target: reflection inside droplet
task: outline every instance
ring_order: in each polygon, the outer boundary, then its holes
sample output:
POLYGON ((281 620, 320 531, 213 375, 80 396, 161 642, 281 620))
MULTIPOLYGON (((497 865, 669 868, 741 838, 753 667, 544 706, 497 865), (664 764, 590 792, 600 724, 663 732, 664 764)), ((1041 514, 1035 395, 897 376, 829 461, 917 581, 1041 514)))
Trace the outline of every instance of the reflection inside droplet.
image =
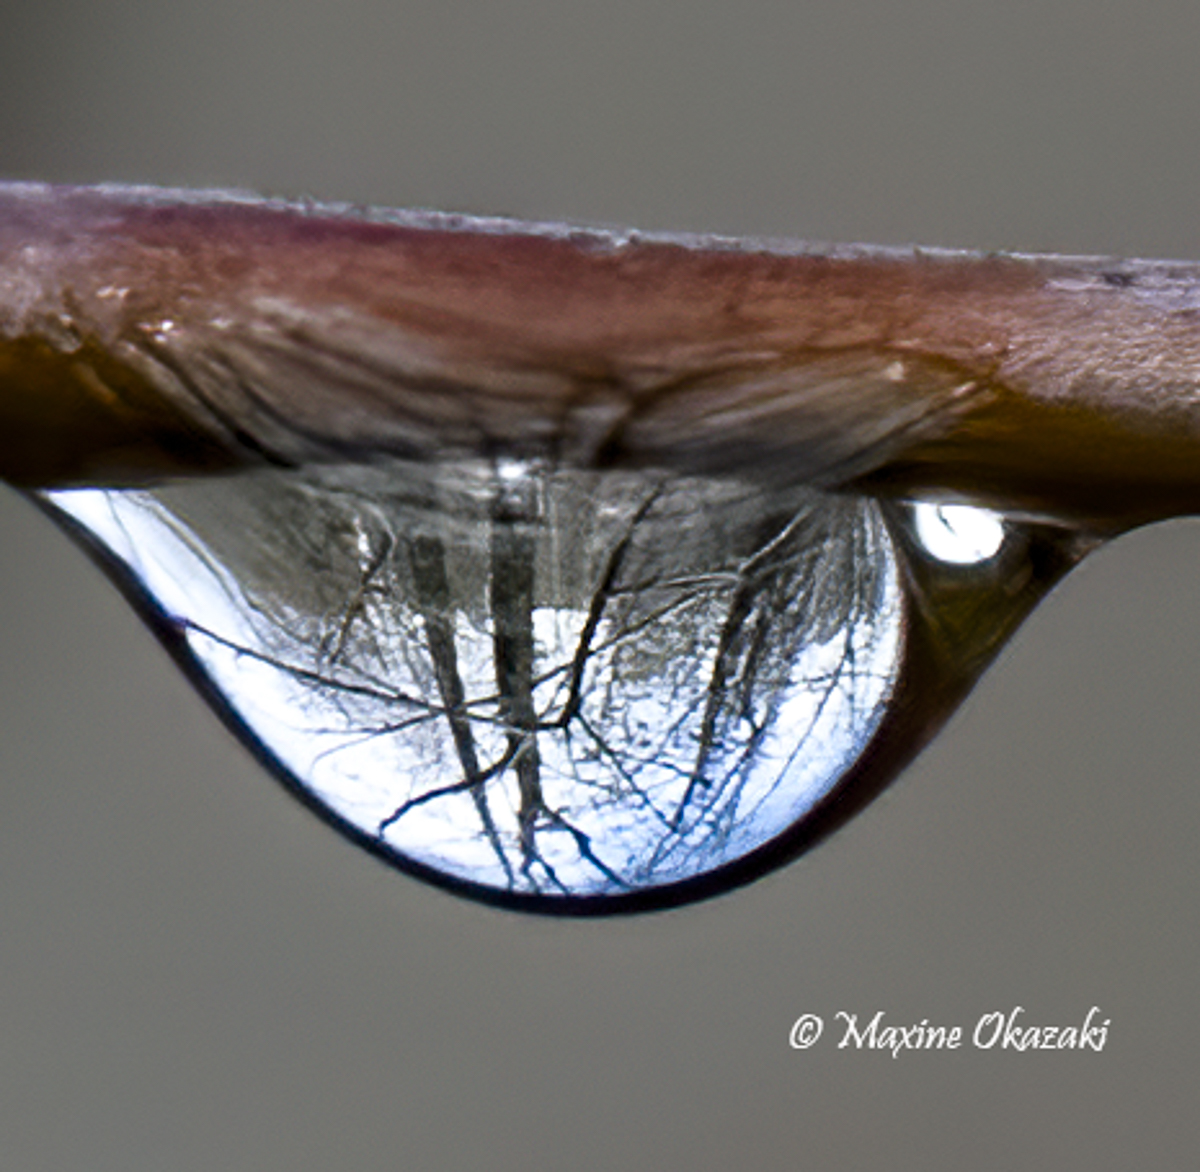
POLYGON ((915 525, 919 540, 927 552, 940 561, 954 565, 969 565, 988 560, 1000 550, 1004 540, 1004 524, 999 515, 989 509, 959 504, 920 502, 914 506, 915 525))
POLYGON ((650 473, 549 470, 527 462, 362 466, 255 473, 136 491, 80 490, 43 495, 102 546, 124 580, 151 601, 160 630, 199 670, 210 695, 304 795, 372 849, 441 881, 523 903, 618 897, 704 880, 784 836, 832 794, 878 731, 900 673, 906 619, 898 551, 882 507, 870 499, 650 473))

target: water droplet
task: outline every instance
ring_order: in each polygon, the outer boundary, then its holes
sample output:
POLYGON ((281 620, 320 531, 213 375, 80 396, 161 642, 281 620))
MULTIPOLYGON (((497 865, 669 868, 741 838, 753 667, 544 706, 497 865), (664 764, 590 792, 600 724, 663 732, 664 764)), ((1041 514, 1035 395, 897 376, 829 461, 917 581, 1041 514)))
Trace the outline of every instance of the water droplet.
POLYGON ((1069 543, 1034 525, 1018 529, 991 514, 922 504, 909 508, 858 497, 664 473, 551 469, 534 462, 482 460, 434 465, 396 464, 256 472, 137 490, 79 490, 42 493, 65 526, 99 552, 228 721, 309 804, 369 849, 408 870, 488 900, 550 910, 615 910, 683 901, 747 880, 824 835, 886 783, 959 699, 1004 637, 1072 560, 1069 543))

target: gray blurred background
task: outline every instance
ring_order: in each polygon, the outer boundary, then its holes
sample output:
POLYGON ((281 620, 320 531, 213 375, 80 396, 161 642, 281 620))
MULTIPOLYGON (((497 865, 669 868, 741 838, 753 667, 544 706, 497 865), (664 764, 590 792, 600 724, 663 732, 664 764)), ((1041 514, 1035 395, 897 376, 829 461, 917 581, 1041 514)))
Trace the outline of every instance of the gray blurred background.
MULTIPOLYGON (((0 1165, 20 1170, 306 1170, 410 1168, 1164 1168, 1189 1166, 1200 1138, 1194 1091, 1200 1068, 1197 824, 1200 526, 1185 521, 1132 535, 1087 562, 1043 605, 941 738, 878 803, 820 850, 754 887, 703 906, 624 922, 546 922, 473 906, 384 869, 305 813, 227 736, 99 573, 23 500, 4 490, 0 507, 0 1165), (966 1023, 1019 1004, 1031 1021, 1070 1025, 1096 1004, 1113 1023, 1104 1053, 839 1053, 833 1032, 808 1053, 788 1049, 788 1026, 803 1011, 966 1023)), ((270 193, 741 234, 1200 258, 1200 6, 1167 0, 1050 2, 632 3, 132 2, 104 4, 9 2, 0 25, 0 174, 16 178, 252 187, 270 193)))

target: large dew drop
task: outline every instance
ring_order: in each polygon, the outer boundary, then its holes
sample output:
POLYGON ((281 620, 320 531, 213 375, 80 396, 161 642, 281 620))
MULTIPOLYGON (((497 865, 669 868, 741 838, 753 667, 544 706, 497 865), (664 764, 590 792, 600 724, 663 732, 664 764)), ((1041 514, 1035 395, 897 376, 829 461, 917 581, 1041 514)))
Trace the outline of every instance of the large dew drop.
POLYGON ((339 826, 401 866, 489 899, 547 908, 658 900, 659 893, 703 885, 787 834, 834 791, 876 733, 899 675, 904 618, 897 550, 878 504, 866 499, 628 472, 548 471, 534 464, 481 461, 469 464, 371 466, 263 472, 137 491, 83 490, 44 494, 150 607, 161 634, 197 668, 204 689, 285 778, 339 826))

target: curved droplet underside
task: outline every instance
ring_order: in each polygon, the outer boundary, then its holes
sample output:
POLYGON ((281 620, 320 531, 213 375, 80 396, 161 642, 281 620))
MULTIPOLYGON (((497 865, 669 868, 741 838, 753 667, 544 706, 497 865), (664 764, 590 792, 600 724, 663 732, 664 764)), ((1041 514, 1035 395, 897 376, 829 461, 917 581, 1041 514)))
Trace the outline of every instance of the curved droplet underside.
POLYGON ((303 795, 356 837, 401 866, 485 897, 529 906, 653 896, 722 873, 802 823, 852 768, 879 727, 901 667, 905 622, 897 550, 879 505, 869 499, 649 473, 548 470, 526 463, 481 461, 457 464, 364 466, 252 473, 143 490, 79 490, 42 494, 105 550, 120 574, 151 601, 160 630, 182 647, 239 727, 303 795))

